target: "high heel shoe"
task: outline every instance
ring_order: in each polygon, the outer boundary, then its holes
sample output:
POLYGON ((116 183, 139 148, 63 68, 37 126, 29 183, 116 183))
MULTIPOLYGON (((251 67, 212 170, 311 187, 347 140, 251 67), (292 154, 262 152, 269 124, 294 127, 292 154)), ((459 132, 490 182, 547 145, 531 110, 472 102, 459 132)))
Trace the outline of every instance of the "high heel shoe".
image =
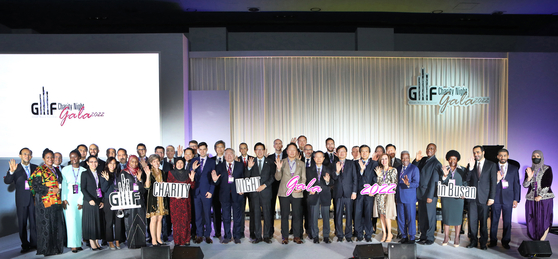
POLYGON ((389 242, 388 243, 392 241, 393 236, 394 235, 390 234, 389 238, 386 239, 385 242, 389 242))

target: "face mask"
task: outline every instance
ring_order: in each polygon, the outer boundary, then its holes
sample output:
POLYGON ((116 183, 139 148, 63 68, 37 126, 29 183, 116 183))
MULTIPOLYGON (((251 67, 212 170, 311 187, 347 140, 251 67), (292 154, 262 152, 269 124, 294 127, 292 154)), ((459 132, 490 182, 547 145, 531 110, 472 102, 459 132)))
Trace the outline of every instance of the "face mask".
POLYGON ((532 158, 532 162, 535 164, 539 164, 541 162, 541 158, 532 158))

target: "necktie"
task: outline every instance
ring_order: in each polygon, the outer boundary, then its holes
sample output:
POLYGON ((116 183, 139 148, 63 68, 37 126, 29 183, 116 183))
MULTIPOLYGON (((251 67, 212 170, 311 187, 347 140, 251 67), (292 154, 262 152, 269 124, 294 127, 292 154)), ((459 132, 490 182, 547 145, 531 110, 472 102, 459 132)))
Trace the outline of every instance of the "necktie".
POLYGON ((243 158, 244 167, 245 166, 247 165, 246 158, 243 158))
POLYGON ((201 171, 203 171, 204 163, 204 158, 203 158, 199 161, 201 161, 200 164, 201 171))
POLYGON ((342 167, 341 172, 345 171, 344 170, 344 160, 341 164, 342 167))
POLYGON ((503 177, 505 173, 504 166, 505 165, 501 165, 501 176, 503 177))
POLYGON ((219 165, 222 161, 222 158, 219 158, 218 163, 219 165))
POLYGON ((481 161, 477 162, 477 170, 479 181, 480 179, 481 173, 480 162, 481 161))
POLYGON ((306 161, 306 167, 310 167, 310 159, 307 158, 306 161))
POLYGON ((258 165, 259 171, 261 174, 262 169, 262 165, 261 160, 258 160, 258 165))
POLYGON ((334 161, 333 156, 333 155, 331 152, 329 155, 330 162, 333 163, 333 159, 334 161))
POLYGON ((26 166, 24 167, 27 175, 27 179, 28 178, 30 177, 30 173, 29 168, 30 167, 26 166))
POLYGON ((232 163, 229 163, 228 170, 228 175, 231 176, 232 172, 232 163))
POLYGON ((318 182, 321 178, 321 168, 318 168, 318 182))
POLYGON ((402 179, 404 174, 404 172, 405 174, 406 166, 404 166, 402 171, 401 174, 402 179))

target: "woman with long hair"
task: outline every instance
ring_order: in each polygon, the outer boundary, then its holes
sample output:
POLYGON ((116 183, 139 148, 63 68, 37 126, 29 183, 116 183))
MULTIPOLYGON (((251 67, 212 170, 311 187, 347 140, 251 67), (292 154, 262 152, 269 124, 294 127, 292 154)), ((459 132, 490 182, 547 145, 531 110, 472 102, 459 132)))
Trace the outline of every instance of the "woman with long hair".
MULTIPOLYGON (((375 204, 373 214, 374 217, 379 217, 381 222, 383 235, 381 242, 391 242, 393 236, 391 232, 391 220, 395 220, 396 216, 395 194, 375 194, 375 204)), ((397 170, 391 166, 391 160, 388 154, 384 153, 379 158, 379 166, 375 168, 375 170, 377 177, 377 184, 381 186, 383 185, 396 184, 398 183, 397 174, 397 170)))
POLYGON ((100 186, 100 179, 101 177, 97 169, 98 163, 97 157, 93 156, 89 156, 85 162, 90 168, 81 175, 81 190, 83 194, 83 211, 82 230, 83 240, 89 240, 92 251, 102 250, 102 248, 98 241, 102 239, 100 215, 100 211, 104 206, 102 198, 102 192, 100 186))
POLYGON ((61 195, 60 184, 63 180, 61 174, 57 169, 53 167, 54 157, 54 152, 47 148, 43 152, 43 156, 44 164, 36 168, 29 178, 29 184, 32 192, 35 198, 35 209, 37 236, 37 255, 43 255, 48 256, 63 253, 66 236, 66 229, 64 219, 61 195))
POLYGON ((124 225, 124 219, 117 217, 118 210, 112 210, 109 200, 109 195, 113 192, 118 191, 118 188, 116 184, 117 174, 117 160, 113 157, 109 157, 105 163, 105 167, 101 174, 101 188, 103 195, 104 206, 103 210, 105 217, 105 241, 107 241, 111 250, 120 249, 120 242, 125 241, 124 225))
POLYGON ((83 195, 80 188, 81 182, 81 174, 87 170, 79 165, 80 155, 79 151, 74 150, 69 153, 70 161, 70 166, 67 166, 62 169, 63 180, 61 189, 65 220, 66 221, 67 239, 67 247, 71 248, 73 253, 77 253, 78 249, 82 247, 82 213, 83 195))
POLYGON ((146 217, 151 219, 150 222, 150 232, 152 239, 152 245, 155 246, 163 245, 165 243, 161 240, 162 224, 162 219, 164 215, 168 215, 168 207, 167 200, 163 197, 154 197, 152 185, 156 182, 165 182, 167 177, 159 168, 160 164, 160 159, 159 155, 154 154, 149 156, 148 163, 152 166, 150 170, 147 166, 144 166, 144 170, 146 174, 146 178, 145 187, 148 191, 147 200, 147 212, 146 217))

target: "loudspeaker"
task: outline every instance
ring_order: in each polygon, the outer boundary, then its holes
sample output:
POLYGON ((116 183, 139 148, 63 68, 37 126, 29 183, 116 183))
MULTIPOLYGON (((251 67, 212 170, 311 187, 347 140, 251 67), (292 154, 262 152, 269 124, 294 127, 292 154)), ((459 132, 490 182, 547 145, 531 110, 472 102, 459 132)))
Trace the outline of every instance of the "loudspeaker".
POLYGON ((405 244, 392 243, 388 244, 388 258, 391 259, 416 259, 417 255, 416 244, 405 244))
POLYGON ((383 259, 385 258, 384 251, 382 245, 383 244, 369 244, 367 245, 356 245, 354 251, 353 250, 353 255, 355 259, 383 259))
POLYGON ((524 257, 549 257, 553 254, 552 253, 551 247, 549 241, 523 241, 518 249, 519 253, 524 257))
POLYGON ((141 250, 141 258, 144 259, 155 259, 163 258, 170 259, 170 247, 168 246, 159 246, 155 247, 142 247, 141 250))
POLYGON ((175 246, 173 251, 172 254, 172 259, 203 259, 204 255, 200 247, 195 246, 189 247, 185 247, 175 246))

